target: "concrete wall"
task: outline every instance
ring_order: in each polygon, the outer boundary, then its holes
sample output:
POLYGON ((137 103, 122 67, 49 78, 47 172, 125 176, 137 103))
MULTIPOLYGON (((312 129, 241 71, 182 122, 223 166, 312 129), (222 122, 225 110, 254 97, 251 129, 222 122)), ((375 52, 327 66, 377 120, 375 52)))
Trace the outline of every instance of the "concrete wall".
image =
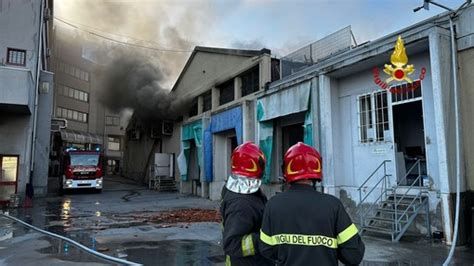
MULTIPOLYGON (((38 30, 39 24, 40 7, 41 1, 28 0, 26 1, 6 0, 2 0, 0 7, 0 36, 2 36, 0 40, 0 63, 6 63, 7 47, 26 50, 26 68, 33 70, 36 69, 36 65, 38 53, 38 47, 37 49, 39 35, 38 30)), ((37 77, 35 71, 33 74, 33 78, 37 77)))
MULTIPOLYGON (((156 139, 151 139, 149 134, 150 130, 146 135, 147 130, 142 129, 139 140, 126 139, 126 144, 123 161, 123 175, 129 178, 145 183, 148 181, 149 170, 147 164, 150 155, 159 152, 159 141, 156 139)), ((163 152, 168 153, 168 151, 163 150, 163 152)))
POLYGON ((463 141, 463 151, 465 167, 465 176, 467 180, 467 190, 474 191, 474 137, 474 122, 471 115, 474 113, 474 74, 472 67, 474 64, 474 48, 470 48, 459 53, 459 63, 460 91, 462 122, 461 120, 463 141))
POLYGON ((20 112, 27 114, 34 112, 33 105, 34 96, 31 91, 34 85, 34 82, 32 72, 28 69, 6 66, 0 66, 0 80, 2 81, 0 84, 0 103, 1 111, 20 112))
POLYGON ((47 192, 48 172, 48 165, 50 150, 50 134, 53 103, 54 88, 53 83, 53 73, 42 73, 41 76, 40 84, 47 83, 50 89, 49 91, 44 91, 39 94, 37 121, 37 131, 35 147, 33 180, 33 184, 35 192, 35 196, 46 196, 47 192))
MULTIPOLYGON (((39 23, 44 20, 40 17, 42 1, 25 1, 3 0, 0 3, 0 47, 0 64, 6 63, 7 47, 26 50, 26 66, 20 66, 7 65, 9 68, 26 73, 19 84, 9 83, 9 91, 26 91, 23 96, 30 105, 30 111, 28 115, 11 112, 0 112, 0 154, 19 155, 18 184, 17 189, 19 195, 24 196, 26 184, 29 180, 31 171, 30 164, 34 160, 33 184, 37 190, 36 195, 44 195, 47 181, 47 174, 49 151, 49 142, 50 120, 52 105, 52 82, 48 92, 41 90, 43 94, 38 94, 38 111, 34 108, 35 92, 40 88, 35 88, 38 54, 48 69, 48 60, 43 52, 47 50, 44 46, 41 52, 38 47, 39 31, 39 23), (34 158, 31 159, 33 131, 33 121, 36 114, 37 122, 34 158), (22 86, 17 88, 14 86, 22 86)), ((50 38, 44 29, 50 26, 51 21, 42 24, 44 38, 50 38)), ((13 74, 3 79, 4 84, 8 84, 8 78, 15 78, 13 74)), ((47 41, 43 38, 43 44, 50 44, 52 40, 47 41)), ((40 81, 52 81, 48 79, 40 81)))
POLYGON ((24 195, 25 188, 29 178, 30 166, 30 152, 31 146, 32 124, 32 120, 30 115, 0 113, 0 154, 11 155, 19 155, 19 169, 17 183, 18 181, 17 189, 19 194, 24 195))
POLYGON ((210 53, 206 52, 197 52, 193 60, 188 67, 186 72, 174 92, 178 95, 182 95, 190 92, 196 89, 201 85, 215 82, 223 78, 228 71, 235 68, 240 65, 248 59, 248 57, 210 53))
MULTIPOLYGON (((240 88, 240 83, 238 75, 255 66, 259 65, 260 77, 259 90, 263 90, 265 83, 270 81, 270 55, 265 55, 258 57, 249 57, 202 52, 198 51, 180 81, 176 88, 173 92, 180 97, 198 97, 198 115, 190 118, 185 115, 184 120, 179 124, 185 124, 198 119, 203 119, 203 131, 207 128, 211 115, 242 105, 243 120, 243 139, 252 141, 255 136, 255 117, 254 106, 252 100, 258 92, 241 97, 240 88), (221 83, 233 79, 236 85, 234 93, 234 101, 221 105, 218 102, 218 90, 214 88, 221 83), (212 109, 206 112, 202 112, 202 100, 199 96, 202 92, 212 90, 212 109)), ((206 174, 203 166, 200 173, 201 179, 201 191, 199 194, 203 197, 208 197, 214 200, 220 199, 220 194, 224 181, 220 180, 216 182, 206 182, 205 178, 206 174)), ((171 139, 165 139, 163 144, 164 152, 175 153, 177 157, 181 151, 181 141, 180 137, 181 127, 177 131, 175 126, 175 133, 171 139)), ((192 182, 185 181, 180 183, 180 191, 183 193, 191 193, 192 182)), ((218 145, 218 147, 214 147, 214 151, 224 149, 218 145)), ((176 176, 181 175, 177 172, 176 176)))
MULTIPOLYGON (((325 179, 330 183, 334 182, 334 185, 340 189, 346 190, 349 197, 354 198, 358 198, 358 194, 357 189, 374 170, 385 160, 390 160, 395 163, 395 156, 393 134, 393 123, 390 121, 390 132, 388 132, 387 140, 383 142, 367 143, 359 143, 359 131, 358 127, 359 123, 357 101, 358 95, 376 91, 380 89, 373 81, 373 77, 371 69, 376 66, 371 66, 362 71, 343 78, 338 79, 333 82, 334 87, 330 89, 333 93, 331 99, 332 106, 333 146, 334 154, 327 154, 323 155, 324 159, 330 157, 334 158, 334 176, 329 175, 325 175, 325 179)), ((427 53, 409 57, 411 63, 418 67, 413 76, 419 76, 421 67, 425 67, 429 70, 429 58, 427 53)), ((428 74, 423 81, 422 90, 424 95, 430 94, 432 90, 430 77, 428 74)), ((392 163, 387 165, 388 174, 394 174, 392 182, 396 181, 395 165, 392 163)), ((429 136, 433 134, 434 125, 430 123, 425 125, 426 133, 429 136)), ((429 175, 436 179, 438 178, 436 167, 429 167, 429 175)), ((388 105, 389 120, 393 121, 390 104, 388 105)), ((433 114, 434 110, 426 111, 425 116, 433 114)), ((388 97, 392 96, 388 91, 388 97)), ((434 183, 438 184, 437 179, 434 183)), ((427 159, 430 160, 430 154, 427 159)))
MULTIPOLYGON (((331 78, 323 75, 319 77, 319 85, 321 101, 321 152, 323 157, 324 181, 325 190, 341 199, 351 215, 355 215, 359 197, 358 188, 375 169, 385 160, 392 160, 387 165, 387 173, 393 175, 391 182, 395 185, 396 179, 395 152, 393 116, 391 102, 391 95, 388 91, 388 107, 390 126, 386 141, 373 143, 359 143, 359 123, 357 101, 357 96, 381 89, 374 83, 371 69, 377 65, 367 66, 360 71, 343 77, 331 78)), ((424 130, 425 136, 421 137, 426 141, 428 174, 434 183, 429 193, 432 230, 443 230, 442 213, 442 202, 439 191, 442 187, 441 178, 449 178, 446 176, 440 177, 438 165, 438 149, 437 136, 439 127, 435 123, 435 117, 442 115, 434 108, 433 95, 433 82, 431 78, 431 66, 430 55, 427 51, 413 55, 409 55, 410 64, 414 64, 417 69, 413 75, 414 78, 419 76, 421 67, 426 67, 427 73, 422 83, 424 130)), ((421 232, 426 232, 425 221, 421 218, 416 224, 416 228, 421 232)), ((374 179, 374 183, 383 174, 383 170, 374 179)), ((369 182, 368 188, 374 185, 369 182)))

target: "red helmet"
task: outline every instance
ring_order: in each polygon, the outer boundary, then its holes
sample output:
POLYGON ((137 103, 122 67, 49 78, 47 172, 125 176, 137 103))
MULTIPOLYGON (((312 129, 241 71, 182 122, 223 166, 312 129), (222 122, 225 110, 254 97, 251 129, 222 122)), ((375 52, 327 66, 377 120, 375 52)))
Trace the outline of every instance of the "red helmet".
POLYGON ((231 159, 232 163, 232 174, 239 175, 251 178, 261 179, 264 172, 266 160, 264 155, 258 146, 251 142, 245 142, 234 149, 231 159))
POLYGON ((312 147, 301 142, 298 143, 289 148, 284 157, 284 161, 283 170, 286 181, 290 183, 298 180, 307 179, 316 179, 320 181, 322 178, 322 160, 320 154, 312 147))

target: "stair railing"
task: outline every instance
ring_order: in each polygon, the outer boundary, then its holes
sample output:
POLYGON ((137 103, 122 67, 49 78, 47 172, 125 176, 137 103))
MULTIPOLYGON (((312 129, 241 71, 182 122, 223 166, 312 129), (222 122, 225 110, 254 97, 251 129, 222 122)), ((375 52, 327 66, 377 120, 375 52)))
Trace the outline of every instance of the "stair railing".
POLYGON ((405 175, 401 180, 397 182, 397 185, 393 187, 394 193, 393 195, 394 199, 394 209, 396 222, 395 225, 397 233, 402 229, 400 223, 402 218, 407 214, 408 210, 412 209, 416 201, 418 200, 420 204, 422 203, 421 190, 419 190, 415 197, 412 200, 407 207, 402 213, 401 215, 398 215, 398 207, 403 200, 405 199, 409 192, 413 189, 416 184, 421 181, 421 168, 420 159, 418 159, 413 166, 409 169, 405 175), (406 182, 407 178, 411 173, 417 166, 418 175, 414 181, 409 185, 404 194, 397 199, 397 195, 396 190, 406 182))
POLYGON ((366 215, 372 211, 375 206, 378 206, 379 202, 381 201, 383 196, 387 197, 387 193, 390 182, 389 178, 391 175, 387 173, 387 169, 386 164, 392 161, 390 160, 384 160, 368 177, 358 188, 359 194, 359 205, 360 207, 381 183, 381 187, 380 194, 372 204, 363 212, 359 214, 360 219, 360 223, 361 227, 365 227, 365 219, 366 215), (365 187, 368 182, 377 174, 383 165, 383 175, 372 187, 369 192, 364 195, 366 196, 362 198, 362 191, 365 187))

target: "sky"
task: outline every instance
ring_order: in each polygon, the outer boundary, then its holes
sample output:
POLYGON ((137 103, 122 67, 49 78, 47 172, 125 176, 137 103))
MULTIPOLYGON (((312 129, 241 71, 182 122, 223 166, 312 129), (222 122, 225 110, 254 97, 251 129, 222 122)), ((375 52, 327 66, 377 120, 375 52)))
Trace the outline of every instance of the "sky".
MULTIPOLYGON (((421 5, 424 0, 248 0, 84 0, 55 0, 55 17, 77 26, 74 30, 88 35, 91 31, 120 41, 168 50, 177 50, 172 52, 160 51, 153 51, 143 48, 135 48, 168 63, 162 67, 167 69, 165 73, 171 85, 175 80, 191 51, 195 45, 218 47, 257 49, 268 48, 278 56, 283 56, 303 46, 349 25, 358 43, 376 39, 443 12, 441 8, 431 5, 429 12, 423 9, 414 14, 413 9, 421 5)), ((440 3, 455 9, 462 4, 463 0, 436 0, 440 3)), ((70 27, 62 22, 55 20, 59 26, 70 27)), ((111 42, 103 39, 98 41, 111 42)))

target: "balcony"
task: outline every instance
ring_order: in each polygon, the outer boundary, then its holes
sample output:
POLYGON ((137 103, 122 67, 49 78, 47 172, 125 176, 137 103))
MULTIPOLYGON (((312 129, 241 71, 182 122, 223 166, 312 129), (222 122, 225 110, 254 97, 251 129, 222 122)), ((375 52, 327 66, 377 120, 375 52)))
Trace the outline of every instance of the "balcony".
POLYGON ((31 114, 33 109, 34 89, 34 83, 32 75, 29 69, 0 66, 0 112, 6 112, 22 114, 31 114))

